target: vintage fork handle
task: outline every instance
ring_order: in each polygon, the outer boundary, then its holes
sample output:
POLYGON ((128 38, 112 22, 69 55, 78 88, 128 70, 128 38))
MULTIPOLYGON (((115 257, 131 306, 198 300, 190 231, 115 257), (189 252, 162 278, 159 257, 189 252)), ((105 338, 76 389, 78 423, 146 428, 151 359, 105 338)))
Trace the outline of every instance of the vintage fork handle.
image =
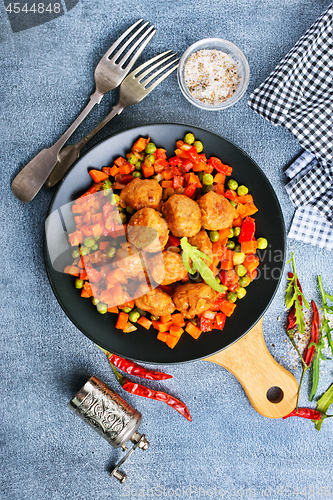
POLYGON ((58 161, 54 168, 47 179, 45 185, 50 188, 52 187, 60 181, 68 170, 79 156, 81 150, 87 143, 90 140, 115 116, 120 114, 126 106, 120 101, 112 108, 112 111, 91 131, 77 143, 66 147, 58 155, 58 161))
POLYGON ((98 104, 103 96, 100 92, 95 91, 90 98, 89 102, 80 114, 72 124, 54 145, 47 149, 41 151, 24 167, 14 179, 11 185, 12 192, 20 201, 29 202, 34 198, 44 184, 47 178, 55 166, 58 160, 58 154, 60 150, 87 115, 88 115, 95 105, 98 104))

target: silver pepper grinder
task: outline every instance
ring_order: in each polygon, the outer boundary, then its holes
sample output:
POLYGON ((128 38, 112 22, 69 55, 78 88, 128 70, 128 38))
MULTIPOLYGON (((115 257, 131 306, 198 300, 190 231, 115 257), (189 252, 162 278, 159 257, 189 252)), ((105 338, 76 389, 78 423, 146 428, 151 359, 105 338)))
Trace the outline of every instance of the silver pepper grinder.
POLYGON ((142 415, 125 401, 124 399, 95 376, 92 376, 71 400, 68 405, 76 414, 92 427, 111 444, 113 448, 117 448, 122 447, 125 452, 127 449, 126 442, 131 441, 134 445, 119 463, 115 466, 109 475, 115 477, 122 483, 127 480, 127 475, 118 470, 136 448, 140 448, 144 450, 148 449, 149 443, 144 436, 137 432, 142 420, 142 415))

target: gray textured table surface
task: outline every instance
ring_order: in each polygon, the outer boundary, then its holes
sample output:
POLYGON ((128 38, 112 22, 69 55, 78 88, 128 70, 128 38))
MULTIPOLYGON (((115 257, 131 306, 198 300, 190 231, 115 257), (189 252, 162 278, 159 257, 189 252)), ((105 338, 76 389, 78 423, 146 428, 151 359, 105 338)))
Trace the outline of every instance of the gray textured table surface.
MULTIPOLYGON (((247 95, 263 80, 330 2, 326 0, 267 0, 260 2, 249 0, 158 2, 154 0, 80 1, 72 10, 52 21, 23 31, 12 32, 3 1, 0 5, 1 181, 0 189, 2 249, 0 257, 1 317, 1 498, 9 500, 159 498, 231 498, 312 499, 333 498, 332 464, 333 422, 327 420, 318 434, 312 423, 299 419, 269 420, 256 413, 236 379, 220 366, 202 361, 167 368, 174 378, 166 385, 170 391, 188 404, 194 421, 189 423, 161 403, 126 395, 126 399, 143 414, 142 430, 151 442, 150 450, 136 453, 126 467, 129 477, 125 486, 109 478, 107 471, 121 455, 71 413, 65 404, 93 373, 117 390, 117 386, 104 355, 66 317, 53 294, 45 271, 43 255, 43 230, 45 217, 54 191, 44 188, 31 204, 22 204, 10 192, 10 182, 23 166, 42 148, 52 144, 80 112, 93 89, 93 70, 100 57, 119 34, 137 19, 143 16, 157 26, 157 34, 146 51, 145 58, 170 47, 181 53, 196 40, 213 36, 225 38, 239 46, 247 56, 251 69, 251 79, 247 95)), ((141 124, 157 122, 180 122, 205 128, 235 142, 257 162, 271 181, 281 204, 287 228, 294 211, 285 192, 283 170, 302 150, 288 131, 274 127, 247 108, 246 96, 237 105, 223 112, 207 113, 192 106, 182 97, 174 75, 140 104, 124 111, 95 138, 94 143, 112 133, 141 124)), ((316 284, 316 274, 322 274, 326 287, 332 292, 331 269, 332 255, 309 245, 288 241, 288 251, 294 249, 305 294, 319 300, 316 284)), ((284 334, 284 285, 281 285, 264 319, 264 334, 269 350, 279 362, 299 377, 300 367, 296 367, 284 334)), ((75 140, 98 123, 118 97, 115 91, 108 94, 75 135, 75 140)), ((332 362, 327 362, 322 369, 319 393, 332 381, 332 362)), ((307 379, 301 397, 301 403, 308 404, 307 379)))

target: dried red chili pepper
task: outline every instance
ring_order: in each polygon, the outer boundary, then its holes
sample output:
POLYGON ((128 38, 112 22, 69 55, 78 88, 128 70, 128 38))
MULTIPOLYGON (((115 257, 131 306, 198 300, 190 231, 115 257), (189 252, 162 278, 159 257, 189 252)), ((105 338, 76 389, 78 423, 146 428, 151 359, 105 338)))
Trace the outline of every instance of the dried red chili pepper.
POLYGON ((294 409, 291 413, 283 417, 283 419, 294 416, 312 420, 321 420, 321 418, 326 414, 323 414, 319 411, 315 409, 305 408, 298 408, 298 410, 294 409))
MULTIPOLYGON (((311 328, 311 332, 309 344, 310 343, 318 344, 319 334, 319 314, 318 309, 314 301, 312 299, 311 304, 312 309, 313 313, 313 316, 311 328)), ((310 346, 308 345, 303 355, 303 358, 306 364, 306 365, 310 366, 313 356, 315 352, 315 346, 313 345, 310 346)))
POLYGON ((173 377, 166 373, 158 371, 151 370, 144 367, 132 361, 123 358, 114 354, 106 352, 109 362, 121 370, 125 372, 134 376, 150 380, 165 380, 173 377))
POLYGON ((111 365, 113 370, 117 379, 117 380, 124 390, 132 394, 138 395, 149 399, 153 399, 164 402, 173 408, 190 421, 192 421, 189 411, 184 403, 170 395, 164 392, 160 391, 153 390, 139 384, 132 382, 124 376, 119 373, 112 363, 111 365))

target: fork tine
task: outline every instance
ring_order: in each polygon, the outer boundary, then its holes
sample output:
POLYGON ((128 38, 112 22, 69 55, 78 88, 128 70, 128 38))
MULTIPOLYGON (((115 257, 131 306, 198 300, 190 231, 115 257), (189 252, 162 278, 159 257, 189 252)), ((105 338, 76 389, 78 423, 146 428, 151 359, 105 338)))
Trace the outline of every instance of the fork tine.
MULTIPOLYGON (((142 83, 145 87, 160 74, 173 64, 180 60, 179 59, 179 58, 177 59, 172 61, 162 67, 154 73, 142 83)), ((176 68, 178 65, 177 63, 177 65, 176 68)))
MULTIPOLYGON (((147 94, 153 90, 155 88, 175 70, 178 68, 179 64, 180 63, 176 62, 178 63, 173 67, 170 69, 164 74, 155 82, 150 86, 147 88, 145 88, 147 94)), ((178 61, 180 60, 178 59, 174 62, 178 61)), ((170 65, 169 63, 168 67, 170 65)))
MULTIPOLYGON (((109 57, 109 56, 118 46, 131 32, 132 30, 142 22, 143 22, 143 19, 140 19, 136 22, 121 35, 113 44, 105 54, 104 57, 109 57)), ((141 27, 139 31, 140 31, 149 23, 147 23, 141 27)))
POLYGON ((172 53, 172 50, 168 50, 152 58, 144 63, 134 70, 133 71, 129 76, 135 78, 137 73, 141 71, 148 66, 159 59, 165 55, 170 54, 171 51, 172 53))
MULTIPOLYGON (((140 28, 134 32, 132 36, 122 45, 112 58, 113 59, 110 60, 115 61, 122 55, 125 50, 133 41, 140 33, 142 30, 146 28, 149 24, 149 22, 145 22, 140 28)), ((151 29, 155 26, 153 26, 149 28, 151 29)))
POLYGON ((120 61, 119 64, 121 68, 123 65, 132 53, 136 50, 138 46, 142 43, 142 44, 132 58, 124 68, 125 69, 130 70, 147 45, 155 34, 157 29, 153 29, 154 27, 155 26, 151 26, 130 49, 123 57, 120 61), (149 35, 144 42, 143 41, 148 34, 149 34, 149 35), (149 33, 151 31, 150 35, 149 33))
MULTIPOLYGON (((137 77, 140 82, 142 81, 142 79, 149 75, 151 72, 163 64, 168 60, 176 55, 177 54, 173 53, 172 54, 166 57, 152 66, 150 67, 143 73, 137 77)), ((140 68, 137 68, 137 70, 140 70, 140 68)))

